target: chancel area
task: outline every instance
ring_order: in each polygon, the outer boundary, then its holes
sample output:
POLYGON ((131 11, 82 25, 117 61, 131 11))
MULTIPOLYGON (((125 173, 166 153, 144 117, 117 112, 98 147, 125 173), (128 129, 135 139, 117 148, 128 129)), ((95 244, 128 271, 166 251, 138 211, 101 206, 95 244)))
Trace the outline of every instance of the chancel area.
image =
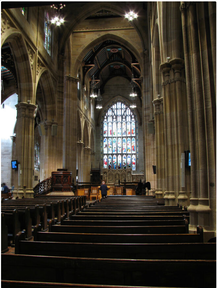
POLYGON ((1 1, 1 8, 1 182, 2 239, 2 287, 124 287, 215 287, 216 191, 216 2, 87 2, 19 2, 1 1), (103 180, 107 186, 107 196, 103 198, 100 189, 103 180), (7 267, 13 267, 13 274, 7 273, 7 267))

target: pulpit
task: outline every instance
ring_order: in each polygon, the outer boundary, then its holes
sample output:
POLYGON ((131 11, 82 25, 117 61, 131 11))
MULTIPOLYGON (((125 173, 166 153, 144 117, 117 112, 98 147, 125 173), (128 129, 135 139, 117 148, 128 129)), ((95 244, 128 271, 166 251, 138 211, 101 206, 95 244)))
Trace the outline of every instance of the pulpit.
POLYGON ((54 171, 56 172, 52 172, 52 191, 58 191, 67 192, 71 192, 73 187, 72 182, 72 172, 66 171, 54 171))

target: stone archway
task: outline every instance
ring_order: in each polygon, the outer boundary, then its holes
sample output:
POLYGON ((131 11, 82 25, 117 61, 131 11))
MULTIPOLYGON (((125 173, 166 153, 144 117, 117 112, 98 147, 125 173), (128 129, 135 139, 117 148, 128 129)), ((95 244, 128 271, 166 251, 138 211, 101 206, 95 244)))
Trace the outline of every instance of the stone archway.
POLYGON ((33 194, 32 186, 33 188, 33 176, 32 172, 34 168, 34 112, 36 108, 33 93, 33 84, 32 75, 33 71, 31 66, 28 45, 21 34, 16 29, 4 13, 3 14, 3 24, 5 20, 6 22, 3 29, 2 44, 7 43, 10 47, 14 62, 16 74, 18 100, 18 104, 16 105, 17 111, 16 138, 16 151, 14 156, 18 161, 19 165, 18 166, 17 176, 15 183, 14 182, 15 192, 23 194, 31 198, 33 194))
POLYGON ((36 94, 36 100, 37 108, 40 114, 40 123, 37 123, 36 129, 39 129, 40 133, 40 180, 42 180, 50 177, 52 171, 56 171, 58 167, 62 167, 61 163, 62 155, 57 154, 57 148, 59 136, 62 135, 58 131, 58 123, 56 117, 56 104, 54 95, 55 93, 55 89, 50 73, 45 69, 39 76, 36 94))

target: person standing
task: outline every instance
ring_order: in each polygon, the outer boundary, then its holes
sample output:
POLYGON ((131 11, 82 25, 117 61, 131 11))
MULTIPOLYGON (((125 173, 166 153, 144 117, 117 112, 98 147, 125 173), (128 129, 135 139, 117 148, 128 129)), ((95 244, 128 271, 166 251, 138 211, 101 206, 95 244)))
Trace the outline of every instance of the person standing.
POLYGON ((9 188, 7 186, 5 183, 2 183, 1 186, 2 189, 1 190, 3 194, 6 194, 10 192, 9 188))
POLYGON ((102 183, 99 189, 101 190, 102 198, 107 196, 107 192, 108 188, 106 184, 105 185, 105 181, 102 181, 102 183))

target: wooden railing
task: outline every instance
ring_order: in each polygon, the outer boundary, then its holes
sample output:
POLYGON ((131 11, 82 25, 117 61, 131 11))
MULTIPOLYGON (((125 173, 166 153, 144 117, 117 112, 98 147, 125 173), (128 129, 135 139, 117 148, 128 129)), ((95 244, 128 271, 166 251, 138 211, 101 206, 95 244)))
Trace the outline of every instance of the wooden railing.
POLYGON ((45 194, 51 191, 52 185, 52 178, 50 177, 46 179, 37 184, 33 189, 34 193, 34 195, 39 194, 45 194))

